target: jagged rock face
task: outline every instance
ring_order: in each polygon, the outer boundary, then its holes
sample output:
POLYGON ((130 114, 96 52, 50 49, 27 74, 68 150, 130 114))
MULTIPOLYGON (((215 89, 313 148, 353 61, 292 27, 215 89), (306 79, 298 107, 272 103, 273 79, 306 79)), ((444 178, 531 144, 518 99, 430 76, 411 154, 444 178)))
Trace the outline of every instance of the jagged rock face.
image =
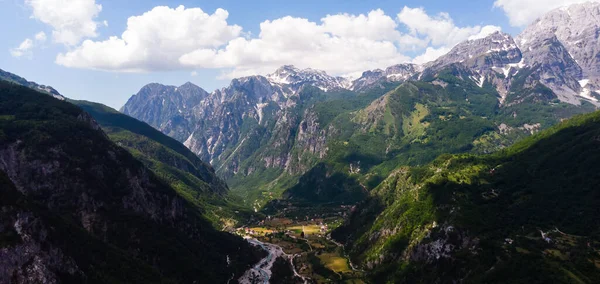
POLYGON ((547 37, 541 36, 539 40, 528 42, 525 47, 524 58, 525 63, 532 66, 534 71, 532 75, 543 84, 552 89, 561 101, 567 102, 573 104, 580 104, 580 100, 577 98, 577 94, 580 89, 579 81, 582 77, 582 69, 569 54, 567 50, 555 36, 546 34, 547 37))
POLYGON ((352 82, 351 90, 359 91, 364 90, 371 87, 377 83, 384 81, 385 82, 399 82, 406 81, 421 70, 419 65, 412 64, 399 64, 386 68, 385 70, 379 69, 372 70, 363 72, 361 77, 357 79, 352 82))
POLYGON ((568 50, 552 31, 538 30, 534 33, 527 30, 514 41, 510 35, 498 32, 481 39, 467 41, 456 46, 447 54, 432 62, 425 65, 425 69, 419 77, 424 78, 433 76, 453 65, 455 70, 461 70, 461 77, 471 79, 481 87, 488 81, 495 88, 499 95, 500 104, 517 104, 523 102, 522 97, 514 101, 506 101, 511 90, 521 93, 535 92, 534 88, 539 83, 552 90, 553 96, 542 96, 538 93, 533 96, 542 97, 547 101, 556 98, 563 102, 579 106, 584 99, 596 105, 598 100, 591 95, 595 81, 591 80, 582 81, 584 78, 582 69, 571 55, 568 50), (582 88, 591 81, 586 89, 582 88), (512 85, 519 81, 519 86, 512 85))
POLYGON ((500 32, 496 32, 486 37, 481 39, 467 41, 457 45, 447 54, 430 63, 425 64, 425 68, 432 70, 438 70, 443 67, 455 63, 460 63, 469 68, 479 71, 490 69, 494 67, 503 67, 509 64, 519 63, 521 60, 521 52, 510 35, 500 32))
POLYGON ((436 77, 439 72, 446 70, 450 67, 460 74, 460 77, 467 78, 472 80, 482 88, 485 82, 492 84, 498 93, 500 104, 503 104, 507 97, 511 86, 513 77, 522 69, 526 67, 523 59, 523 55, 513 39, 510 35, 500 32, 496 32, 484 38, 473 40, 469 40, 457 45, 447 54, 430 63, 424 65, 425 70, 419 76, 420 78, 427 77, 436 77))
POLYGON ((600 51, 600 43, 598 40, 600 28, 600 3, 594 2, 587 2, 589 3, 576 4, 554 10, 548 13, 534 22, 518 36, 517 42, 524 51, 530 48, 532 43, 548 37, 548 35, 554 35, 564 46, 572 57, 582 68, 583 77, 588 78, 595 78, 600 76, 600 57, 597 56, 600 51))
POLYGON ((188 135, 190 126, 185 116, 190 113, 188 110, 199 104, 202 99, 206 98, 209 94, 198 86, 188 82, 180 87, 170 86, 166 86, 154 83, 144 86, 136 95, 132 96, 121 110, 123 113, 139 119, 170 135, 179 139, 188 135))
POLYGON ((361 77, 353 82, 353 84, 352 88, 358 90, 372 85, 381 79, 385 77, 385 71, 381 69, 374 69, 376 70, 371 70, 363 72, 361 77))
POLYGON ((555 92, 560 100, 572 104, 580 104, 583 99, 597 105, 599 100, 591 93, 600 89, 600 60, 598 55, 600 51, 600 42, 598 41, 600 29, 600 3, 590 2, 577 4, 553 10, 535 21, 517 37, 516 41, 523 52, 527 61, 540 63, 542 67, 538 74, 544 84, 555 92))
POLYGON ((324 91, 340 89, 346 89, 350 86, 351 82, 345 78, 339 77, 333 77, 320 70, 308 69, 302 70, 290 65, 285 65, 269 75, 267 75, 267 79, 274 84, 283 85, 287 85, 296 91, 302 86, 308 84, 319 88, 324 91))
MULTIPOLYGON (((364 72, 360 78, 351 82, 345 79, 328 75, 324 72, 310 69, 301 70, 292 66, 284 66, 267 76, 256 76, 234 79, 230 86, 206 95, 196 105, 185 108, 162 105, 162 99, 148 104, 148 111, 143 111, 132 98, 124 108, 127 113, 139 119, 159 126, 160 130, 182 142, 203 159, 212 163, 219 174, 228 178, 239 173, 247 175, 262 167, 283 169, 289 172, 301 173, 310 164, 314 165, 314 158, 323 157, 327 154, 327 144, 337 127, 320 125, 304 104, 311 99, 300 95, 309 85, 323 91, 344 90, 363 92, 371 88, 384 87, 384 83, 420 80, 445 87, 453 87, 437 76, 452 76, 459 79, 473 82, 482 89, 496 90, 499 107, 509 107, 524 103, 536 103, 549 104, 558 100, 578 106, 584 101, 599 105, 595 92, 600 81, 591 75, 597 73, 596 51, 599 4, 582 4, 551 12, 536 22, 515 40, 506 33, 496 32, 484 38, 467 41, 457 45, 447 54, 434 61, 421 66, 404 64, 364 72), (302 158, 302 153, 309 155, 308 159, 302 158)), ((369 129, 367 117, 362 129, 369 129)))
MULTIPOLYGON (((308 88, 316 87, 322 90, 341 90, 349 85, 345 79, 330 76, 323 72, 309 69, 301 70, 291 66, 284 66, 268 76, 252 76, 234 79, 229 86, 209 94, 195 95, 199 92, 189 92, 187 102, 182 92, 183 86, 178 88, 153 84, 147 85, 123 107, 124 113, 146 122, 184 143, 187 147, 206 161, 210 161, 221 176, 230 177, 240 171, 244 174, 250 174, 260 167, 284 169, 293 172, 308 167, 297 157, 292 159, 290 152, 296 142, 309 147, 300 151, 322 157, 325 152, 324 139, 320 129, 315 115, 309 112, 304 113, 302 104, 311 97, 315 90, 304 91, 308 88), (241 167, 247 159, 254 159, 255 163, 241 167), (297 135, 301 121, 306 130, 297 135), (306 98, 302 93, 309 93, 306 98), (270 147, 264 147, 267 142, 270 147)), ((187 85, 187 89, 200 89, 187 85)))
POLYGON ((0 191, 3 197, 0 203, 2 210, 0 217, 0 235, 9 236, 8 246, 0 248, 0 283, 61 283, 62 279, 68 278, 74 280, 82 281, 85 276, 74 260, 65 254, 62 249, 48 243, 50 236, 49 228, 38 214, 13 205, 15 192, 12 185, 0 182, 3 187, 0 191))
MULTIPOLYGON (((265 126, 267 119, 286 106, 288 102, 287 98, 289 89, 283 87, 271 85, 265 77, 259 76, 252 76, 233 80, 229 87, 216 91, 209 97, 193 109, 192 116, 198 119, 199 123, 195 125, 190 136, 185 140, 185 145, 205 160, 210 161, 219 166, 218 160, 225 160, 229 157, 220 157, 226 150, 236 145, 243 147, 244 139, 241 129, 245 121, 254 121, 260 126, 265 126)), ((229 154, 235 155, 237 150, 229 154)), ((237 170, 236 166, 231 170, 237 170)))

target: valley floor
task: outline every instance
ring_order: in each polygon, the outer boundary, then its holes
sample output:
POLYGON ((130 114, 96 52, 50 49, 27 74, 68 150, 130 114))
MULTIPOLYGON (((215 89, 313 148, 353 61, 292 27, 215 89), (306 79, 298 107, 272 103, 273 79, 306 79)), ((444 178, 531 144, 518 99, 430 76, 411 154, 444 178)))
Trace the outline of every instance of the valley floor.
MULTIPOLYGON (((329 214, 306 216, 300 218, 295 214, 284 214, 287 216, 268 217, 264 220, 236 229, 234 233, 244 237, 249 242, 266 250, 269 254, 239 279, 239 283, 274 283, 274 278, 282 276, 277 274, 288 274, 287 283, 365 283, 361 280, 363 276, 362 271, 356 270, 347 258, 341 245, 330 239, 329 233, 341 223, 342 217, 333 211, 329 214), (288 272, 275 267, 277 258, 284 260, 289 266, 288 272)), ((348 209, 341 206, 335 210, 348 209)))

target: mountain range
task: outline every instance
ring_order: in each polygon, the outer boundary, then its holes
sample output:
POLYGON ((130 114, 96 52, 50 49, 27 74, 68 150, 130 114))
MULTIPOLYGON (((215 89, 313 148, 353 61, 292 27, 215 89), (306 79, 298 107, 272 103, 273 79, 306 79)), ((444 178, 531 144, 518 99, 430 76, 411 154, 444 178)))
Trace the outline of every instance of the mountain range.
POLYGON ((322 71, 285 66, 266 76, 253 76, 234 79, 228 87, 209 93, 189 82, 179 87, 151 84, 145 86, 125 104, 120 111, 147 123, 183 143, 194 153, 214 166, 218 175, 224 178, 233 190, 259 206, 272 196, 278 198, 315 167, 357 176, 359 187, 370 189, 389 174, 389 164, 415 165, 429 162, 442 152, 490 152, 509 145, 521 137, 548 127, 575 114, 593 111, 599 106, 594 46, 598 43, 598 4, 587 3, 552 11, 531 25, 515 38, 505 33, 496 32, 484 38, 460 43, 447 54, 434 61, 422 65, 404 64, 364 72, 360 78, 353 80, 330 76, 322 71), (458 123, 474 131, 456 139, 436 138, 436 132, 458 123), (419 148, 431 154, 406 156, 408 148, 419 148), (412 93, 412 101, 405 101, 408 93, 412 93))
MULTIPOLYGON (((420 65, 402 64, 364 72, 358 79, 331 76, 322 71, 285 65, 266 76, 252 76, 234 79, 229 86, 210 93, 189 82, 179 87, 148 83, 118 111, 98 103, 68 99, 55 90, 0 69, 0 259, 0 283, 230 283, 259 281, 247 272, 255 270, 275 282, 306 283, 320 278, 307 278, 297 273, 320 262, 321 242, 311 243, 302 224, 300 238, 281 231, 264 236, 269 240, 280 236, 282 241, 267 248, 229 233, 274 220, 299 207, 299 217, 309 220, 309 212, 333 212, 339 219, 325 238, 336 251, 350 259, 351 272, 368 283, 595 283, 600 282, 600 200, 598 167, 600 132, 600 66, 597 61, 600 30, 600 3, 584 3, 553 10, 531 24, 516 37, 500 32, 460 43, 434 61, 420 65), (283 247, 299 243, 311 253, 285 256, 283 247), (348 208, 347 216, 338 208, 348 208)), ((321 267, 333 279, 346 280, 345 275, 321 267)))

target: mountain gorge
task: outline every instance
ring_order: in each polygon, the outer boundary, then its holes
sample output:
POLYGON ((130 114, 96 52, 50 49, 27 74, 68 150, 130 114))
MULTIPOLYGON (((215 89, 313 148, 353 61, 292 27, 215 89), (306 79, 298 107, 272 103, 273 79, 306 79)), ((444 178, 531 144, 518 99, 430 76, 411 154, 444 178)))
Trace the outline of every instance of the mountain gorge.
MULTIPOLYGON (((326 175, 336 172, 357 180, 351 191, 362 188, 371 189, 384 179, 397 164, 414 165, 426 163, 443 153, 473 152, 480 153, 492 152, 575 114, 593 111, 599 104, 594 84, 595 74, 588 63, 595 56, 589 45, 573 44, 580 39, 596 42, 598 4, 582 4, 554 11, 534 23, 515 39, 506 33, 496 32, 484 38, 471 40, 458 44, 447 54, 425 65, 403 64, 365 72, 356 80, 330 76, 322 71, 285 66, 266 76, 253 76, 234 79, 228 87, 209 93, 189 83, 179 87, 150 84, 129 100, 122 111, 155 127, 186 145, 190 150, 215 167, 217 174, 225 178, 234 191, 259 207, 268 199, 279 198, 284 191, 297 185, 302 175, 309 173, 318 174, 316 168, 326 175), (584 19, 587 24, 576 23, 577 19, 584 19)), ((288 191, 287 197, 303 197, 288 191)), ((307 176, 304 181, 320 179, 307 176)))
POLYGON ((238 221, 245 220, 250 217, 247 208, 239 206, 239 200, 230 194, 228 186, 224 181, 217 177, 212 166, 202 161, 185 146, 148 125, 101 104, 82 101, 69 101, 79 106, 94 118, 113 142, 126 149, 159 177, 166 181, 183 197, 200 208, 204 216, 219 228, 223 226, 233 227, 238 221))
POLYGON ((600 64, 600 2, 576 4, 548 12, 514 37, 500 31, 456 44, 448 53, 426 64, 405 63, 363 72, 359 78, 332 76, 321 70, 284 65, 270 74, 235 78, 227 87, 209 92, 189 82, 177 87, 153 83, 143 86, 119 111, 95 102, 68 99, 55 90, 0 69, 0 284, 16 283, 600 283, 600 165, 600 64))

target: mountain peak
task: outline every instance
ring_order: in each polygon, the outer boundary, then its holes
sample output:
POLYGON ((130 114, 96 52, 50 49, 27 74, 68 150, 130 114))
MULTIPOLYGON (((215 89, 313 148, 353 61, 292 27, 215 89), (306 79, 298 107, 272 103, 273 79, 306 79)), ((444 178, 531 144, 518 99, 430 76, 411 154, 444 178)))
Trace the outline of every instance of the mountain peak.
POLYGON ((343 78, 330 76, 324 71, 310 68, 300 69, 292 65, 284 65, 271 74, 267 75, 266 78, 272 83, 276 85, 290 85, 298 87, 307 84, 317 87, 325 91, 335 89, 345 89, 349 86, 347 80, 343 78))
POLYGON ((351 90, 362 90, 369 87, 378 82, 382 80, 392 82, 399 82, 407 80, 415 74, 421 71, 419 65, 408 63, 399 64, 388 67, 385 70, 381 69, 375 69, 366 71, 362 73, 361 77, 357 79, 352 82, 351 90))
POLYGON ((592 79, 596 77, 600 77, 600 59, 596 55, 598 50, 600 50, 600 3, 594 2, 586 2, 558 8, 549 12, 535 21, 529 26, 518 36, 516 41, 521 49, 525 52, 530 49, 538 43, 550 39, 555 36, 566 49, 571 57, 582 67, 584 79, 592 79))
POLYGON ((200 87, 196 85, 189 81, 187 81, 187 82, 180 86, 179 88, 189 87, 200 88, 200 87))
POLYGON ((495 67, 502 67, 508 64, 516 63, 520 62, 522 56, 520 51, 513 38, 508 34, 497 31, 483 38, 465 41, 455 46, 450 52, 434 61, 426 64, 424 67, 436 70, 445 66, 455 63, 462 63, 476 69, 481 69, 495 67), (488 58, 485 60, 480 60, 480 58, 488 58))

